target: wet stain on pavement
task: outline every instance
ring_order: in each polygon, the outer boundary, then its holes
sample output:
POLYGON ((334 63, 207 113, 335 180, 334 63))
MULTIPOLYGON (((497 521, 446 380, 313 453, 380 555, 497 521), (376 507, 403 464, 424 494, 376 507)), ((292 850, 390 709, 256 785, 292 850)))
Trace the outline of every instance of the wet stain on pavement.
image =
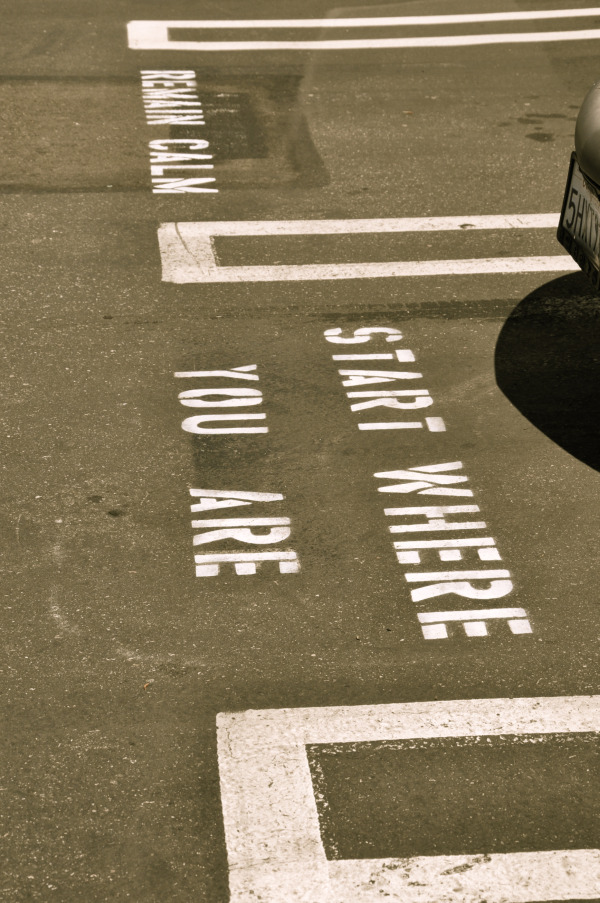
POLYGON ((545 132, 534 132, 526 135, 526 137, 530 139, 541 143, 545 143, 550 142, 555 140, 555 136, 551 133, 545 132))
MULTIPOLYGON (((309 125, 301 105, 302 76, 298 75, 271 77, 244 74, 243 78, 234 77, 220 82, 202 70, 197 72, 198 95, 201 99, 206 119, 206 131, 202 134, 210 140, 219 190, 280 185, 316 187, 328 184, 330 177, 313 141, 309 125)), ((196 129, 173 125, 170 129, 170 137, 178 139, 196 137, 196 129)))

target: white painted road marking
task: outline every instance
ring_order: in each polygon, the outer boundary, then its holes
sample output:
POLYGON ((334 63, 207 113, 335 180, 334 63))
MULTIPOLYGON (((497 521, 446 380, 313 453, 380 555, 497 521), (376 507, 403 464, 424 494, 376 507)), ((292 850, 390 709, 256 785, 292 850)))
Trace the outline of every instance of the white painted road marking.
MULTIPOLYGON (((468 599, 487 600, 503 598, 514 590, 509 570, 414 571, 404 571, 407 583, 429 583, 411 590, 411 600, 417 604, 442 596, 455 595, 468 599), (484 585, 474 586, 472 580, 484 585)), ((506 620, 511 633, 521 635, 533 633, 525 610, 521 608, 504 608, 451 611, 419 612, 418 617, 424 639, 429 640, 449 639, 448 624, 461 625, 467 637, 488 637, 487 620, 506 620)), ((451 537, 442 539, 407 539, 393 543, 399 565, 410 566, 421 563, 421 555, 434 561, 437 567, 436 550, 439 561, 461 561, 476 549, 480 561, 502 561, 501 556, 492 537, 451 537)), ((377 488, 383 493, 472 496, 472 490, 447 485, 466 482, 467 476, 454 473, 462 468, 462 462, 446 462, 403 470, 374 473, 375 478, 404 481, 377 488)), ((488 529, 484 521, 446 521, 445 514, 473 514, 481 511, 478 505, 426 505, 383 509, 386 516, 401 517, 425 517, 426 523, 419 522, 396 524, 389 527, 391 533, 451 532, 467 530, 488 529)))
POLYGON ((376 233, 451 231, 557 228, 559 220, 559 212, 538 214, 492 215, 398 218, 321 220, 274 220, 230 221, 226 222, 210 221, 192 222, 166 225, 184 229, 187 237, 191 235, 198 238, 202 236, 251 236, 376 233))
MULTIPOLYGON (((388 422, 378 422, 358 423, 358 429, 365 431, 379 430, 400 429, 419 429, 423 427, 423 423, 414 421, 394 422, 386 421, 388 422)), ((428 417, 424 419, 426 425, 430 432, 445 432, 446 428, 443 419, 439 417, 428 417)))
POLYGON ((210 553, 195 555, 196 577, 211 577, 219 575, 221 564, 233 564, 236 575, 256 575, 257 567, 264 562, 277 562, 280 574, 297 574, 300 568, 296 552, 292 550, 283 551, 261 552, 210 553))
POLYGON ((257 50, 330 50, 456 46, 509 43, 535 43, 540 42, 596 39, 600 37, 600 30, 596 29, 550 32, 531 32, 444 36, 376 38, 332 40, 287 40, 207 41, 173 40, 170 34, 171 29, 196 29, 200 31, 213 29, 342 28, 436 26, 477 23, 486 23, 593 17, 599 14, 598 8, 585 9, 536 11, 436 16, 341 18, 317 19, 261 20, 136 20, 128 23, 128 44, 131 49, 140 50, 224 51, 257 50))
POLYGON ((532 629, 525 610, 521 608, 498 608, 494 609, 461 610, 419 613, 418 617, 425 639, 448 639, 447 623, 458 622, 463 626, 465 632, 468 637, 480 637, 488 635, 486 621, 493 620, 507 620, 510 631, 514 634, 521 635, 532 633, 532 629))
POLYGON ((544 888, 543 893, 552 894, 552 885, 556 882, 557 892, 551 897, 538 897, 534 899, 572 900, 575 893, 579 899, 598 899, 598 870, 600 862, 600 851, 578 851, 507 854, 497 854, 490 857, 459 856, 415 857, 407 868, 405 860, 354 860, 329 863, 330 903, 370 903, 377 898, 371 888, 376 887, 386 903, 459 903, 479 903, 483 899, 488 903, 527 903, 533 900, 529 887, 544 888), (565 889, 565 883, 571 883, 572 893, 565 889), (355 889, 355 896, 349 897, 349 889, 355 889))
POLYGON ((308 744, 360 743, 420 738, 600 732, 600 696, 575 697, 464 700, 386 705, 290 709, 221 713, 217 717, 219 767, 232 903, 366 903, 384 896, 392 903, 473 903, 484 899, 489 903, 593 899, 600 897, 600 850, 561 850, 485 855, 415 857, 408 859, 326 861, 306 750, 308 744))
MULTIPOLYGON (((210 387, 212 388, 197 388, 181 392, 178 397, 182 406, 198 408, 243 407, 257 405, 263 402, 262 392, 258 389, 210 387), (220 401, 210 400, 205 396, 214 396, 221 397, 220 401)), ((266 419, 266 413, 249 413, 227 414, 213 412, 189 417, 182 422, 182 430, 198 435, 217 434, 263 434, 269 431, 268 427, 201 426, 208 423, 266 419)), ((175 372, 175 378, 204 377, 221 377, 245 380, 259 380, 258 374, 248 372, 256 369, 256 365, 245 365, 229 370, 175 372)))
POLYGON ((578 271, 579 267, 569 255, 384 262, 365 263, 253 266, 220 266, 216 257, 212 241, 214 237, 366 234, 383 233, 524 229, 556 229, 559 214, 534 214, 532 215, 405 218, 342 220, 258 221, 162 223, 158 231, 163 281, 176 283, 298 281, 448 275, 468 275, 492 273, 562 272, 578 271))
POLYGON ((431 16, 406 16, 304 19, 222 20, 183 20, 134 22, 128 23, 132 26, 153 25, 170 28, 226 29, 291 28, 350 28, 403 26, 521 21, 591 17, 600 15, 600 7, 588 8, 538 11, 534 10, 518 12, 459 14, 431 16))

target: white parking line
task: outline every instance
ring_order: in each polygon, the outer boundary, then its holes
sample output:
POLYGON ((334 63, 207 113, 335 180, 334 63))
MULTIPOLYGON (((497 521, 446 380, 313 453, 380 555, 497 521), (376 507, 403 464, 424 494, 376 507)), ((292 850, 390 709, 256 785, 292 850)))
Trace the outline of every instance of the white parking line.
POLYGON ((397 48, 459 46, 506 43, 535 43, 540 42, 596 39, 600 37, 600 30, 594 29, 552 32, 531 32, 473 35, 296 41, 292 40, 204 41, 174 40, 169 33, 175 29, 196 29, 200 31, 214 29, 348 28, 431 26, 476 23, 485 23, 593 17, 600 13, 599 8, 558 10, 436 16, 388 17, 271 20, 137 20, 127 23, 129 48, 138 50, 163 49, 194 51, 286 50, 397 48))
POLYGON ((177 283, 299 281, 371 278, 542 272, 567 272, 579 270, 577 264, 566 254, 549 256, 513 257, 333 264, 246 266, 221 266, 216 258, 212 238, 217 237, 348 234, 522 229, 555 229, 558 222, 558 214, 533 214, 533 215, 346 220, 254 221, 164 223, 159 227, 158 236, 162 262, 162 281, 177 283))
POLYGON ((559 213, 494 215, 362 219, 318 220, 218 221, 201 221, 176 224, 181 230, 185 229, 187 235, 232 236, 335 234, 451 231, 558 228, 559 213))
MULTIPOLYGON (((534 10, 515 12, 440 15, 436 16, 400 16, 310 19, 214 20, 174 20, 159 23, 168 28, 228 29, 285 28, 350 28, 430 25, 542 20, 547 19, 563 19, 600 16, 600 7, 590 8, 548 10, 544 11, 534 10)), ((155 25, 157 20, 143 22, 133 22, 129 25, 155 25)))
POLYGON ((327 861, 322 842, 311 776, 306 751, 307 744, 356 743, 420 738, 600 732, 600 696, 467 700, 386 705, 267 710, 217 715, 219 769, 232 903, 301 903, 364 903, 384 896, 392 903, 471 903, 484 899, 489 903, 597 899, 600 892, 600 850, 588 849, 539 851, 504 854, 418 857, 405 859, 327 861))

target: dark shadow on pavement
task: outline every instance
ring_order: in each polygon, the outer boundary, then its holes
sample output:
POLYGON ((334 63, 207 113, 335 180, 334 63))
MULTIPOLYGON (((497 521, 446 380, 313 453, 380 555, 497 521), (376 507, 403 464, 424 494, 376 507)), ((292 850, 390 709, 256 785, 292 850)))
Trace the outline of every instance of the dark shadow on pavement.
POLYGON ((501 331, 496 347, 495 366, 498 386, 514 406, 535 426, 566 451, 596 470, 600 470, 600 296, 582 274, 571 274, 552 281, 528 295, 512 312, 501 331))

